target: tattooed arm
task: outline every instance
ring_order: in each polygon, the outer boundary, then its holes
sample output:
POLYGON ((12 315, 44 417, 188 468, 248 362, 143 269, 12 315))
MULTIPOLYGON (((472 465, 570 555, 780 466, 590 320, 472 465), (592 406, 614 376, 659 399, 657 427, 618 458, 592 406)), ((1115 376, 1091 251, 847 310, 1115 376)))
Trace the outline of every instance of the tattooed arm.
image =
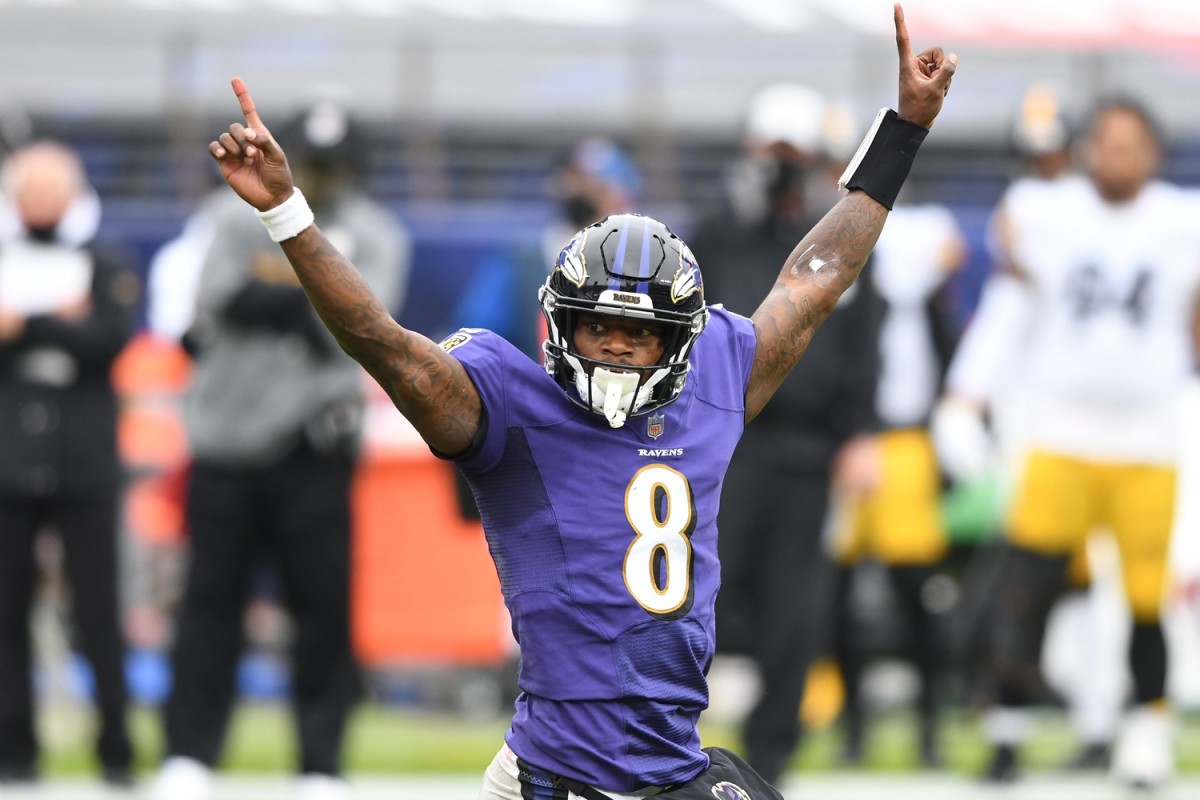
MULTIPOLYGON (((477 390, 459 361, 429 339, 399 325, 371 290, 356 268, 338 252, 314 223, 280 243, 316 311, 342 348, 371 374, 429 445, 442 453, 461 453, 469 447, 480 423, 481 403, 477 390)), ((208 147, 228 183, 243 199, 261 212, 277 207, 293 196, 294 183, 284 153, 262 122, 243 82, 236 77, 232 82, 247 124, 236 123, 208 147)))
MULTIPOLYGON (((748 423, 759 413, 804 352, 817 328, 830 315, 840 296, 858 276, 878 238, 889 210, 862 191, 853 191, 843 199, 803 238, 787 259, 773 288, 752 317, 757 335, 756 353, 746 396, 746 419, 748 423)), ((929 128, 939 112, 957 63, 957 56, 944 54, 939 46, 913 56, 901 7, 897 4, 893 7, 899 63, 899 117, 929 128)))
POLYGON ((430 446, 442 453, 453 454, 465 451, 471 443, 480 420, 481 404, 478 393, 461 363, 429 338, 400 326, 370 289, 356 268, 337 251, 315 224, 296 236, 281 243, 313 306, 340 346, 370 373, 430 446))

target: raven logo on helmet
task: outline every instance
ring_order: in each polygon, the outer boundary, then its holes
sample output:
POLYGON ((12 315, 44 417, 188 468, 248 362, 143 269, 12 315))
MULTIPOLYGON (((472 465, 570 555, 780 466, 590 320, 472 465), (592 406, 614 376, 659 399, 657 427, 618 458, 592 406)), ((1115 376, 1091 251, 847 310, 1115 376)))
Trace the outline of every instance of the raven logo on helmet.
POLYGON ((604 416, 612 427, 621 427, 629 416, 647 414, 677 399, 684 387, 690 367, 688 356, 708 321, 700 272, 689 247, 663 223, 637 213, 609 216, 581 230, 564 249, 539 294, 549 334, 544 346, 546 368, 574 402, 604 416), (611 363, 583 356, 573 344, 576 321, 580 312, 651 319, 662 327, 663 356, 658 364, 642 367, 611 363))
POLYGON ((573 238, 561 252, 555 270, 561 272, 565 278, 576 286, 582 286, 587 278, 586 265, 582 252, 587 238, 587 229, 584 229, 573 238))
POLYGON ((677 303, 700 289, 699 274, 695 259, 688 247, 684 245, 680 250, 680 265, 673 278, 671 288, 671 301, 677 303))

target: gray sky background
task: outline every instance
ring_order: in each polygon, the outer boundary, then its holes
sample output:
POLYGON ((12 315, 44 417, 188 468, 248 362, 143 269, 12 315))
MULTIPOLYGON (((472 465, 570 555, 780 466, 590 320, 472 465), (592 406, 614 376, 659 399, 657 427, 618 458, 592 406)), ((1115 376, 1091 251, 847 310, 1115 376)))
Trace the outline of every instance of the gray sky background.
MULTIPOLYGON (((0 0, 0 101, 30 112, 84 119, 97 116, 224 115, 234 108, 227 81, 233 74, 245 77, 265 114, 282 113, 320 93, 337 92, 365 116, 436 127, 505 126, 627 133, 684 131, 700 135, 729 135, 753 89, 775 80, 802 80, 851 106, 865 121, 882 105, 894 105, 896 73, 890 3, 885 0, 200 0, 0 0)), ((1099 94, 1122 90, 1142 94, 1175 138, 1189 139, 1200 130, 1200 4, 1191 0, 910 0, 905 5, 915 49, 939 42, 962 59, 951 100, 938 124, 943 140, 1001 140, 1026 87, 1043 81, 1060 93, 1068 110, 1082 111, 1099 94)))

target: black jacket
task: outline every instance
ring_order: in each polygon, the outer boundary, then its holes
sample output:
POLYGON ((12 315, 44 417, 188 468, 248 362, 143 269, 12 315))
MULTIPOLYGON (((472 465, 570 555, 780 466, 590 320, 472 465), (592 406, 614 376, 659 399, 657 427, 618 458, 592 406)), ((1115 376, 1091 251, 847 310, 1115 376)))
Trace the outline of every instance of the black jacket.
MULTIPOLYGON (((870 262, 861 276, 813 338, 801 359, 745 434, 739 449, 780 464, 826 470, 839 447, 851 437, 878 430, 875 400, 879 369, 879 336, 885 305, 870 281, 870 262)), ((731 217, 704 223, 690 243, 703 277, 706 302, 719 303, 739 314, 750 317, 770 291, 788 255, 817 219, 783 227, 767 223, 740 225, 731 217)))
POLYGON ((61 319, 53 315, 31 315, 18 338, 0 344, 0 493, 25 497, 87 497, 114 491, 120 486, 121 476, 116 443, 117 402, 110 378, 111 365, 133 333, 140 286, 137 276, 116 258, 87 247, 93 266, 89 311, 79 320, 61 319))

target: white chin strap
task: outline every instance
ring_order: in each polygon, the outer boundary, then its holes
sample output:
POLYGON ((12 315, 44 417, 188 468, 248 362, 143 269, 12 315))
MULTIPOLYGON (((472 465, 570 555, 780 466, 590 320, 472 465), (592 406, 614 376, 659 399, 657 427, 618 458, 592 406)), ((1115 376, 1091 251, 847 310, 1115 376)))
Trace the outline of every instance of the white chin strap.
POLYGON ((619 428, 624 424, 629 414, 645 403, 656 381, 652 380, 638 390, 639 373, 613 371, 596 366, 590 382, 584 370, 576 370, 576 388, 582 398, 590 398, 591 407, 604 416, 612 428, 619 428))

